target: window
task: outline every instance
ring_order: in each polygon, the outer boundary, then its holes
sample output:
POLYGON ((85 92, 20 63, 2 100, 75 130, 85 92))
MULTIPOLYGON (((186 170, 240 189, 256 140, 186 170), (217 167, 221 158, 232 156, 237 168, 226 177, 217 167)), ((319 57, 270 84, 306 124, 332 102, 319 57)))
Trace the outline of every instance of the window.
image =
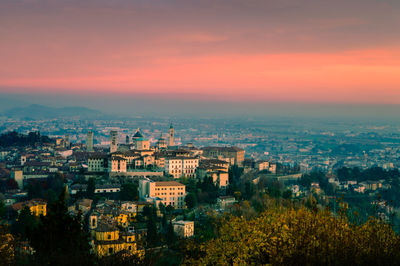
POLYGON ((113 248, 109 248, 109 254, 112 254, 113 252, 113 248))
POLYGON ((128 249, 131 250, 132 250, 132 246, 129 246, 128 249))
POLYGON ((107 236, 110 241, 111 238, 111 234, 107 234, 109 235, 107 236))

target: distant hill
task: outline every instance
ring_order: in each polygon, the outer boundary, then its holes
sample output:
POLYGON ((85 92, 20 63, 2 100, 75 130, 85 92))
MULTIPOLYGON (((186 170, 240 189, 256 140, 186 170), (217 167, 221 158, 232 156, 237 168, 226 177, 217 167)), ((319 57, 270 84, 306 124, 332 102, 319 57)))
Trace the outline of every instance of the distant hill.
POLYGON ((79 117, 83 118, 88 117, 92 118, 97 117, 103 115, 100 111, 95 110, 84 107, 75 106, 71 107, 64 107, 58 108, 45 106, 41 105, 33 104, 26 107, 20 107, 9 109, 4 112, 4 115, 9 117, 33 119, 49 118, 72 117, 79 117))

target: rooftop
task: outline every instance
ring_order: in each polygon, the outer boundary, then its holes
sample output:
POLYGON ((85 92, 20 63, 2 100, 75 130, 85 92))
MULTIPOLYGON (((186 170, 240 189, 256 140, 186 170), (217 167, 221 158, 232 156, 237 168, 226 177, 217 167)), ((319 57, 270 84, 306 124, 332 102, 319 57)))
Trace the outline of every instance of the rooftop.
POLYGON ((175 181, 157 181, 159 182, 155 182, 155 186, 183 186, 185 185, 175 181))

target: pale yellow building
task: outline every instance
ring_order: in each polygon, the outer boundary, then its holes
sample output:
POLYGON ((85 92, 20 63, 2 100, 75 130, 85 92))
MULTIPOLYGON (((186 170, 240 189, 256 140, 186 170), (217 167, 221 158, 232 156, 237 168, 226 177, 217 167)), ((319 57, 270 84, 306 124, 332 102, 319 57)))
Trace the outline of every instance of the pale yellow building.
POLYGON ((121 231, 115 226, 104 223, 100 223, 92 232, 93 240, 93 250, 97 256, 105 256, 120 252, 125 252, 128 254, 135 254, 137 251, 136 238, 134 233, 130 233, 126 231, 121 231))
POLYGON ((228 172, 222 171, 215 171, 209 173, 213 179, 214 185, 215 183, 218 187, 223 188, 227 187, 229 184, 229 176, 228 172))
POLYGON ((194 222, 192 221, 177 221, 172 223, 174 230, 174 231, 179 237, 184 238, 188 238, 193 236, 194 234, 194 222))
POLYGON ((47 203, 45 200, 41 199, 33 199, 28 201, 16 203, 12 205, 12 208, 19 213, 20 211, 26 207, 28 207, 33 216, 38 216, 42 216, 40 215, 46 216, 47 212, 47 203))
POLYGON ((123 173, 127 172, 127 160, 124 158, 117 156, 112 156, 109 163, 109 172, 114 172, 123 173))
POLYGON ((139 193, 140 198, 144 200, 147 198, 159 198, 164 205, 166 206, 170 205, 177 209, 185 208, 185 201, 184 201, 186 194, 185 185, 175 181, 163 181, 157 182, 145 180, 139 180, 139 193))

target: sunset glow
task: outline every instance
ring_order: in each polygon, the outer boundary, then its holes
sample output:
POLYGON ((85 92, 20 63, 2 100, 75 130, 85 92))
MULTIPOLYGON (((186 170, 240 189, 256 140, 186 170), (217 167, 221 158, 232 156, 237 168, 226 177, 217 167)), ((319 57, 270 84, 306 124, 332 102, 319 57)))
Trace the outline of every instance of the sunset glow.
POLYGON ((140 93, 197 94, 231 100, 338 102, 400 103, 400 54, 399 39, 395 32, 400 20, 393 10, 400 7, 396 1, 336 1, 323 6, 317 1, 284 1, 280 4, 263 3, 267 1, 217 1, 213 10, 195 1, 171 1, 170 6, 162 1, 117 1, 111 5, 105 1, 95 7, 91 1, 84 5, 74 1, 39 1, 3 1, 0 10, 0 61, 0 92, 49 92, 100 93, 121 92, 131 94, 140 93), (341 4, 348 5, 348 9, 341 9, 331 13, 341 4), (259 10, 247 15, 246 10, 259 10))

